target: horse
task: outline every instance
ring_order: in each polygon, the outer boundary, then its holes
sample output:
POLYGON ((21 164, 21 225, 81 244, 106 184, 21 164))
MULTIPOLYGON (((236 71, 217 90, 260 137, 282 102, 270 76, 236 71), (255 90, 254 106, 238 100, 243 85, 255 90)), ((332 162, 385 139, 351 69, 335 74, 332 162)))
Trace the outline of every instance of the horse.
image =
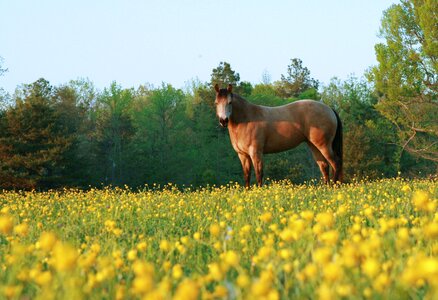
POLYGON ((220 125, 228 128, 231 143, 239 158, 242 166, 246 189, 250 187, 251 163, 254 168, 258 186, 262 186, 263 176, 263 154, 276 153, 294 148, 303 142, 307 143, 320 170, 326 184, 330 182, 329 173, 329 165, 333 171, 333 180, 336 184, 342 181, 343 172, 342 168, 343 160, 343 145, 342 122, 337 113, 331 108, 322 102, 311 100, 301 100, 277 107, 271 107, 256 105, 233 93, 231 84, 226 88, 220 88, 218 84, 215 85, 216 96, 215 100, 216 112, 220 125))

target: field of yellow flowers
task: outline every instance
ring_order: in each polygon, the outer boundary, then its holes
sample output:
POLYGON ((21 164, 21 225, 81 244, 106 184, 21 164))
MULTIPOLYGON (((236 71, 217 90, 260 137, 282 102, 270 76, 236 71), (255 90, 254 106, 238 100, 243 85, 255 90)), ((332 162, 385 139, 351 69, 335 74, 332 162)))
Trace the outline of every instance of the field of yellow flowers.
POLYGON ((399 178, 372 182, 358 182, 338 187, 319 185, 292 185, 288 183, 273 183, 265 187, 246 190, 237 185, 193 190, 180 190, 171 185, 161 190, 147 189, 135 192, 128 189, 110 189, 82 191, 72 190, 45 192, 0 192, 0 299, 292 299, 438 299, 438 186, 436 180, 404 180, 399 178))

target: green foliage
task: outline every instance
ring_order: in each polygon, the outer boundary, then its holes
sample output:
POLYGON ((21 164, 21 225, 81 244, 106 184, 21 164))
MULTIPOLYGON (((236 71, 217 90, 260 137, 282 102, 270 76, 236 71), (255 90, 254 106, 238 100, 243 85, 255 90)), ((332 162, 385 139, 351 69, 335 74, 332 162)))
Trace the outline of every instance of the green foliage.
MULTIPOLYGON (((436 166, 397 147, 403 141, 397 130, 401 126, 388 120, 381 108, 387 99, 375 95, 374 87, 362 80, 353 77, 343 81, 334 78, 319 94, 317 81, 310 77, 310 71, 296 58, 289 67, 289 77, 283 76, 284 82, 271 84, 266 73, 263 83, 254 85, 240 80, 240 76, 228 63, 222 62, 212 73, 210 82, 191 81, 183 91, 165 83, 157 87, 142 85, 135 89, 125 89, 115 82, 102 91, 97 91, 89 79, 79 79, 57 87, 52 86, 44 79, 20 87, 13 96, 14 104, 10 104, 9 95, 3 93, 0 114, 0 188, 29 189, 34 188, 45 189, 71 186, 84 188, 103 185, 141 187, 145 184, 156 184, 162 187, 170 182, 180 185, 202 186, 242 181, 242 172, 239 160, 230 143, 228 131, 218 125, 214 104, 215 92, 211 84, 217 82, 224 88, 229 82, 234 85, 233 91, 256 104, 270 106, 279 106, 301 99, 320 99, 338 111, 344 124, 345 178, 394 176, 399 172, 408 176, 436 174, 436 166), (300 87, 291 92, 279 94, 280 85, 291 87, 300 87)), ((320 173, 307 146, 303 145, 283 153, 265 156, 265 176, 275 180, 288 179, 295 183, 319 179, 320 173)))
POLYGON ((157 181, 166 183, 177 179, 173 170, 180 169, 174 166, 184 162, 177 151, 182 149, 185 142, 185 136, 179 136, 184 127, 181 123, 184 121, 185 109, 184 101, 185 96, 182 90, 173 88, 171 85, 163 83, 160 88, 148 92, 133 100, 138 104, 132 112, 132 117, 134 128, 136 133, 133 138, 130 148, 131 156, 137 154, 138 160, 131 160, 130 168, 139 169, 133 177, 140 175, 140 179, 149 178, 157 181), (136 149, 141 149, 141 155, 138 154, 136 149))
POLYGON ((291 64, 287 68, 287 75, 281 75, 281 80, 275 83, 276 91, 277 95, 283 98, 287 98, 298 97, 307 90, 312 89, 315 91, 317 91, 319 83, 318 81, 310 77, 310 70, 306 67, 304 67, 301 60, 297 58, 293 58, 295 59, 291 59, 291 64))
POLYGON ((2 118, 0 138, 0 174, 2 186, 8 188, 33 188, 37 187, 46 188, 52 188, 66 183, 64 176, 70 164, 75 162, 75 158, 69 155, 73 149, 78 120, 74 120, 74 113, 69 106, 69 97, 63 89, 55 89, 43 78, 30 85, 24 85, 17 95, 15 106, 6 111, 2 118))
POLYGON ((240 82, 240 75, 232 69, 230 64, 226 62, 221 62, 218 67, 212 70, 211 78, 210 83, 210 87, 213 88, 215 84, 219 84, 220 87, 227 87, 230 83, 233 87, 233 92, 238 94, 244 97, 250 96, 253 88, 250 82, 240 82))
POLYGON ((385 43, 376 44, 375 48, 378 65, 371 69, 368 76, 374 83, 379 96, 379 102, 376 107, 382 114, 396 126, 399 136, 399 145, 404 150, 415 156, 434 161, 438 161, 438 124, 436 117, 438 113, 438 23, 437 15, 438 2, 434 0, 402 0, 400 4, 394 5, 385 11, 382 21, 380 33, 381 37, 385 39, 385 43))
POLYGON ((240 75, 233 70, 232 69, 229 63, 225 62, 220 62, 219 66, 218 67, 213 69, 211 75, 211 79, 210 83, 213 87, 216 83, 220 86, 225 86, 229 84, 233 85, 234 86, 238 86, 238 85, 240 81, 240 75))
POLYGON ((97 142, 97 150, 95 163, 99 166, 97 173, 99 179, 104 179, 103 183, 117 185, 123 183, 127 170, 125 161, 127 144, 134 133, 130 117, 128 113, 132 102, 132 90, 127 89, 123 89, 114 81, 109 88, 104 90, 102 94, 97 99, 96 122, 96 128, 94 135, 97 142))
POLYGON ((372 87, 363 80, 360 80, 354 77, 351 77, 343 83, 338 78, 333 78, 328 86, 323 88, 321 100, 336 110, 339 114, 343 123, 344 131, 344 164, 346 179, 350 178, 353 176, 374 178, 382 176, 394 176, 399 170, 399 162, 400 158, 394 145, 397 138, 393 132, 393 126, 384 118, 380 114, 374 107, 377 100, 374 95, 372 87))
POLYGON ((259 105, 272 106, 277 106, 285 104, 289 102, 288 100, 278 97, 276 94, 275 88, 270 84, 259 84, 254 86, 254 88, 251 94, 248 98, 251 102, 259 105))

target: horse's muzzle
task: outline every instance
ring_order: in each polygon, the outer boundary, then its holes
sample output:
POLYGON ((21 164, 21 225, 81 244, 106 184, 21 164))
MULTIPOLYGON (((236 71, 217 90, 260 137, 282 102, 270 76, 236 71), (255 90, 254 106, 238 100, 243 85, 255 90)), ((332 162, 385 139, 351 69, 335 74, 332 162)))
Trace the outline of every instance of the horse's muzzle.
POLYGON ((229 119, 227 118, 220 118, 219 121, 221 126, 223 127, 227 127, 229 119))

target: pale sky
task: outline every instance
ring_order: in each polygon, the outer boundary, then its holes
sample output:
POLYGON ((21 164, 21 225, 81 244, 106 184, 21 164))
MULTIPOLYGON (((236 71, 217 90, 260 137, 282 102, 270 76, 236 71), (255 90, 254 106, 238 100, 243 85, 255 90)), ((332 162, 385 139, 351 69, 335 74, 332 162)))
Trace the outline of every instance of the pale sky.
POLYGON ((203 82, 209 81, 211 72, 222 61, 230 62, 232 68, 239 73, 242 81, 248 81, 254 84, 261 82, 263 72, 267 71, 274 82, 287 72, 287 66, 292 58, 300 58, 309 69, 312 77, 327 84, 334 75, 344 80, 352 73, 359 77, 370 66, 376 63, 374 45, 380 40, 377 36, 383 11, 398 0, 392 0, 264 0, 144 0, 121 1, 85 0, 0 0, 0 55, 4 60, 3 67, 10 70, 0 78, 0 86, 11 94, 20 83, 32 83, 42 76, 56 86, 78 78, 88 78, 101 90, 115 80, 125 88, 135 87, 147 83, 158 85, 162 82, 170 83, 177 88, 183 88, 186 81, 197 78, 203 82))

